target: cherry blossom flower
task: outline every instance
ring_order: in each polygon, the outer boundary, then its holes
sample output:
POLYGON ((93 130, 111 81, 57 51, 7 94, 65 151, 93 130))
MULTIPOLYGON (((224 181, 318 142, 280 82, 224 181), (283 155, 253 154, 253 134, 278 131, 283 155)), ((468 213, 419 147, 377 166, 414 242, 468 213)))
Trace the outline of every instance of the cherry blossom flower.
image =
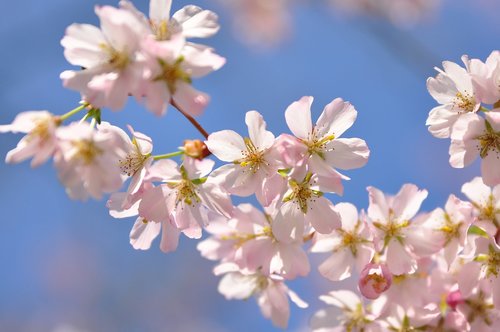
POLYGON ((123 138, 122 130, 104 122, 96 129, 88 123, 82 122, 59 128, 56 134, 59 141, 59 149, 54 159, 58 170, 59 178, 65 187, 68 194, 71 198, 84 200, 90 197, 100 199, 103 193, 108 193, 117 191, 123 183, 124 177, 121 173, 119 161, 126 153, 125 147, 127 143, 123 138))
POLYGON ((495 236, 500 225, 500 184, 492 188, 485 185, 482 178, 477 177, 462 186, 462 191, 471 202, 474 208, 474 212, 477 219, 473 224, 480 227, 484 230, 491 236, 495 236))
POLYGON ((180 167, 173 160, 161 160, 152 165, 149 171, 149 180, 163 182, 161 185, 145 192, 139 208, 139 215, 147 220, 164 221, 171 218, 176 227, 189 237, 194 238, 200 238, 203 226, 207 225, 211 219, 209 211, 229 217, 233 207, 229 197, 213 182, 204 178, 211 171, 214 164, 212 160, 205 159, 201 161, 187 157, 180 167))
POLYGON ((265 215, 250 204, 240 204, 233 212, 233 216, 229 221, 223 220, 219 223, 211 222, 206 229, 213 236, 199 243, 198 248, 202 256, 210 259, 236 263, 241 271, 248 273, 254 273, 258 271, 264 275, 278 274, 287 279, 293 279, 299 276, 304 276, 308 274, 310 269, 308 258, 302 247, 302 239, 291 243, 279 242, 273 235, 272 230, 273 224, 271 215, 265 215))
POLYGON ((494 306, 491 299, 491 295, 482 290, 478 290, 467 297, 465 301, 457 305, 457 311, 467 318, 470 331, 476 332, 496 332, 500 323, 500 310, 498 310, 498 306, 494 306))
POLYGON ((134 131, 132 127, 128 125, 128 128, 132 135, 132 139, 126 139, 127 145, 127 152, 126 157, 120 160, 119 161, 120 168, 123 174, 132 177, 127 192, 130 195, 134 194, 140 189, 146 174, 147 170, 153 161, 151 154, 153 146, 152 139, 144 134, 134 131))
POLYGON ((129 95, 134 93, 142 77, 142 66, 138 59, 142 40, 147 32, 137 18, 128 11, 107 6, 94 8, 96 13, 100 20, 101 29, 88 24, 73 24, 67 28, 65 37, 60 41, 65 50, 65 57, 73 65, 85 68, 78 71, 65 71, 60 75, 65 87, 78 91, 83 95, 83 99, 97 108, 106 107, 116 110, 123 108, 129 95))
POLYGON ((205 93, 198 91, 191 85, 192 79, 202 77, 224 65, 225 59, 217 55, 210 48, 193 48, 185 49, 185 39, 180 35, 176 35, 167 42, 158 42, 152 37, 144 39, 142 43, 142 49, 144 58, 143 62, 145 67, 143 81, 136 94, 139 100, 145 99, 145 104, 148 109, 157 115, 164 115, 168 104, 172 102, 189 115, 196 116, 200 115, 209 102, 210 97, 205 93))
POLYGON ((107 206, 110 210, 110 215, 115 218, 125 218, 134 216, 138 216, 129 235, 130 239, 130 243, 135 250, 146 250, 150 249, 152 243, 157 236, 161 233, 160 249, 166 253, 176 250, 178 244, 181 231, 176 228, 170 218, 159 221, 155 220, 149 220, 139 216, 139 207, 144 194, 153 187, 152 182, 143 182, 137 191, 133 194, 127 192, 113 193, 107 203, 107 206))
POLYGON ((488 104, 494 104, 500 100, 500 50, 495 50, 490 54, 485 63, 478 59, 469 59, 467 55, 463 55, 462 59, 466 66, 472 78, 473 83, 478 96, 481 102, 488 104))
POLYGON ((357 138, 339 138, 354 122, 357 116, 357 112, 351 104, 339 98, 335 99, 325 107, 314 127, 311 121, 311 107, 314 97, 303 97, 298 101, 292 103, 285 112, 285 116, 288 127, 297 138, 308 149, 304 157, 311 172, 330 178, 332 182, 337 182, 335 193, 342 194, 343 190, 341 179, 349 179, 336 171, 333 167, 344 169, 352 169, 361 167, 365 165, 369 156, 369 150, 364 140, 357 138))
POLYGON ((174 35, 179 34, 186 38, 204 38, 212 36, 219 30, 218 17, 214 12, 208 10, 204 10, 197 6, 193 5, 184 6, 181 10, 175 12, 170 19, 172 0, 151 0, 149 7, 149 19, 142 13, 136 9, 132 2, 125 0, 120 0, 120 7, 129 11, 133 14, 151 30, 157 40, 161 41, 168 40, 174 35))
POLYGON ((223 180, 223 184, 227 190, 233 194, 241 196, 248 196, 257 192, 260 197, 266 196, 265 180, 277 175, 278 168, 278 164, 276 156, 277 152, 274 148, 275 137, 270 131, 266 130, 266 123, 261 114, 256 111, 250 111, 246 113, 245 119, 249 132, 249 137, 244 138, 232 130, 226 130, 220 131, 210 134, 205 143, 210 151, 219 159, 223 161, 233 163, 222 166, 214 172, 219 177, 223 180))
POLYGON ((500 308, 500 247, 492 237, 477 237, 475 240, 475 250, 473 256, 463 257, 469 261, 463 265, 458 276, 458 284, 462 295, 467 298, 473 291, 476 287, 480 286, 481 280, 487 280, 489 283, 483 283, 485 289, 493 295, 493 301, 496 308, 500 308))
POLYGON ((389 289, 392 283, 392 276, 387 267, 383 264, 376 264, 368 263, 362 270, 360 274, 360 278, 358 284, 359 290, 363 296, 369 299, 375 299, 379 297, 382 293, 389 289))
POLYGON ((338 309, 332 307, 318 311, 313 316, 310 322, 311 329, 315 332, 330 332, 353 331, 378 332, 382 332, 383 330, 376 320, 377 316, 372 313, 369 308, 365 307, 359 297, 354 293, 348 290, 339 290, 337 291, 332 291, 326 295, 319 296, 320 300, 327 304, 341 309, 342 315, 338 317, 338 309))
POLYGON ((450 266, 464 247, 469 227, 474 221, 472 213, 472 204, 462 201, 453 195, 450 195, 444 209, 438 208, 434 210, 422 224, 425 227, 433 229, 437 233, 436 240, 436 245, 444 248, 443 254, 447 264, 450 266))
POLYGON ((386 263, 391 273, 398 275, 407 273, 411 273, 415 271, 417 266, 416 251, 426 251, 427 247, 434 247, 433 239, 428 237, 423 228, 419 227, 411 227, 411 220, 418 211, 422 202, 427 196, 427 191, 418 189, 415 185, 409 184, 405 184, 396 196, 392 197, 384 195, 381 191, 373 187, 368 187, 369 197, 368 217, 371 219, 376 238, 378 241, 378 246, 386 250, 386 263))
POLYGON ((299 298, 297 294, 292 291, 288 288, 280 277, 276 276, 266 276, 258 273, 247 275, 237 272, 229 272, 221 279, 218 289, 220 293, 224 295, 226 299, 230 300, 234 299, 243 300, 255 296, 264 317, 271 319, 274 325, 281 328, 286 328, 288 323, 290 312, 288 297, 300 308, 307 308, 309 305, 299 298))
POLYGON ((469 114, 462 116, 456 123, 451 138, 451 143, 449 151, 450 157, 450 163, 452 167, 461 168, 468 166, 479 156, 481 159, 481 171, 483 180, 486 185, 493 186, 500 184, 500 113, 494 112, 489 112, 485 115, 485 119, 475 114, 469 114))
POLYGON ((438 68, 434 68, 438 71, 438 75, 434 78, 427 79, 427 87, 430 94, 441 105, 432 109, 426 122, 432 135, 439 138, 445 138, 450 137, 452 128, 456 121, 463 115, 467 113, 476 113, 480 106, 480 103, 478 99, 472 82, 472 78, 466 70, 453 62, 445 61, 443 64, 444 71, 438 68))
POLYGON ((300 181, 293 178, 289 180, 289 187, 284 196, 282 206, 280 207, 273 224, 273 234, 279 241, 286 242, 293 242, 303 237, 304 231, 309 225, 316 231, 322 234, 329 234, 335 229, 341 227, 341 218, 331 201, 324 197, 321 189, 325 190, 326 187, 321 187, 322 180, 318 176, 308 172, 300 181))
POLYGON ((26 135, 22 138, 14 149, 8 152, 5 161, 8 163, 19 163, 33 156, 31 167, 37 167, 44 163, 55 153, 57 147, 56 128, 61 124, 57 117, 46 111, 30 111, 28 112, 23 112, 17 115, 12 124, 8 125, 0 125, 0 133, 12 132, 15 133, 25 133, 26 135))
POLYGON ((290 0, 276 0, 272 1, 262 0, 219 0, 219 2, 230 9, 235 31, 241 41, 252 46, 269 47, 278 44, 287 38, 292 28, 291 25, 290 0))
POLYGON ((357 271, 361 272, 367 263, 372 260, 375 251, 372 244, 373 238, 367 226, 363 215, 359 219, 357 210, 355 206, 349 203, 340 203, 335 206, 335 210, 340 214, 342 222, 342 226, 329 234, 324 234, 316 233, 314 237, 314 241, 310 251, 314 253, 327 252, 332 253, 318 268, 320 273, 326 278, 333 281, 343 280, 351 276, 352 270, 352 265, 355 264, 357 271))

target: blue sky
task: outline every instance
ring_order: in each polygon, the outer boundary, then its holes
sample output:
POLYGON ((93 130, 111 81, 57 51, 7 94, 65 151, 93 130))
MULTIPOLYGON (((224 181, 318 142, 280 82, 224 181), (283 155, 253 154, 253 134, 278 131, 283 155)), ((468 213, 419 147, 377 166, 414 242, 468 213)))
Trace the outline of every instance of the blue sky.
MULTIPOLYGON (((422 209, 430 210, 444 203, 450 193, 459 194, 461 185, 479 174, 478 163, 467 169, 453 170, 448 163, 448 141, 435 139, 427 131, 424 120, 435 103, 426 90, 425 82, 442 60, 459 61, 463 53, 484 60, 499 44, 498 1, 445 0, 440 11, 426 22, 403 31, 371 18, 347 18, 332 14, 319 4, 311 6, 299 5, 293 8, 294 31, 290 39, 277 48, 264 51, 255 50, 234 38, 229 15, 210 0, 191 2, 219 13, 221 25, 220 33, 206 42, 227 58, 227 63, 221 70, 195 82, 195 86, 211 95, 213 101, 199 120, 210 132, 225 129, 246 133, 244 113, 254 108, 262 113, 273 133, 288 132, 283 113, 289 104, 305 95, 314 95, 313 117, 317 118, 326 104, 338 96, 351 101, 358 111, 358 121, 344 136, 365 138, 373 153, 366 167, 345 173, 353 179, 346 183, 344 197, 332 196, 333 202, 350 201, 360 208, 367 208, 366 186, 371 185, 390 193, 396 193, 402 184, 410 182, 430 191, 422 209)), ((157 243, 147 252, 133 251, 127 237, 134 220, 113 220, 108 214, 103 201, 73 202, 65 194, 50 163, 34 170, 24 163, 19 165, 0 164, 0 203, 3 211, 0 256, 2 267, 0 290, 0 330, 19 331, 52 331, 67 324, 85 331, 256 331, 274 331, 271 323, 261 317, 255 301, 226 301, 216 291, 218 279, 211 274, 212 263, 201 258, 196 251, 196 242, 184 238, 177 252, 167 255, 160 252, 157 243)), ((114 4, 118 1, 53 0, 49 1, 29 1, 3 3, 4 16, 0 22, 0 78, 1 124, 10 123, 18 112, 44 108, 59 115, 77 106, 79 94, 62 88, 58 73, 71 67, 65 60, 59 42, 67 26, 74 22, 99 24, 93 12, 93 4, 114 4)), ((199 134, 172 108, 164 118, 157 118, 132 101, 119 113, 103 112, 103 118, 121 126, 130 123, 153 138, 157 153, 171 152, 187 138, 199 138, 199 134)), ((313 306, 307 310, 292 309, 291 330, 300 330, 319 305, 316 299, 321 293, 341 286, 323 281, 314 270, 310 277, 292 283, 292 287, 313 306)), ((0 137, 0 154, 4 155, 15 146, 21 136, 5 134, 0 137)), ((189 2, 174 0, 174 11, 189 2)), ((146 12, 147 1, 137 1, 137 6, 146 12)))

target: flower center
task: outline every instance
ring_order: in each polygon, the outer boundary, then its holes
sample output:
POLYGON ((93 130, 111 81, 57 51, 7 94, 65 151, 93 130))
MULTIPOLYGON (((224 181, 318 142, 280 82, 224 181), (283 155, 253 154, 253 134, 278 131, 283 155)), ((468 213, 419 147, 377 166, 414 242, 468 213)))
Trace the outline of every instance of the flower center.
POLYGON ((92 164, 96 157, 103 153, 101 149, 97 147, 93 141, 89 140, 81 140, 77 141, 73 141, 72 144, 76 150, 74 157, 82 161, 86 165, 92 164))
POLYGON ((487 157, 490 152, 496 153, 498 159, 498 155, 500 152, 500 135, 499 133, 487 131, 487 132, 480 136, 476 138, 479 142, 478 148, 480 152, 480 157, 484 159, 486 157, 487 157))
POLYGON ((327 143, 335 139, 335 135, 330 135, 320 138, 317 137, 316 129, 313 129, 313 131, 309 136, 308 140, 300 140, 308 147, 308 151, 309 155, 311 155, 315 154, 319 156, 323 159, 325 159, 324 152, 327 152, 327 143))
POLYGON ((49 127, 50 129, 50 121, 54 121, 52 117, 48 118, 40 119, 35 120, 35 125, 31 131, 29 133, 26 140, 30 141, 36 138, 40 139, 40 143, 44 143, 46 141, 51 137, 49 127))
POLYGON ((245 167, 250 170, 254 174, 259 171, 261 167, 265 165, 269 165, 269 163, 265 160, 264 155, 264 151, 259 151, 252 142, 250 138, 244 138, 245 145, 247 149, 245 151, 241 151, 243 158, 235 163, 240 163, 240 166, 245 167))
POLYGON ((304 214, 307 214, 308 210, 308 205, 310 201, 314 202, 317 197, 322 197, 323 193, 319 191, 311 189, 311 183, 312 173, 309 172, 301 183, 298 182, 292 178, 289 182, 291 193, 285 197, 284 196, 283 202, 292 201, 297 205, 304 214))
POLYGON ((119 166, 122 173, 128 176, 132 176, 138 171, 142 168, 145 162, 149 157, 148 155, 142 155, 139 151, 135 150, 127 155, 124 160, 119 160, 119 166))
POLYGON ((123 69, 128 65, 130 61, 129 56, 125 51, 120 52, 109 45, 103 43, 99 45, 101 49, 103 49, 108 55, 108 64, 109 64, 114 68, 119 70, 123 69))
POLYGON ((192 83, 191 79, 188 73, 187 73, 182 69, 181 64, 184 60, 184 57, 180 56, 173 64, 168 63, 162 59, 158 59, 158 63, 159 63, 162 70, 161 74, 154 78, 153 81, 163 81, 165 82, 170 93, 173 94, 176 92, 176 84, 178 80, 183 81, 187 83, 192 83))
POLYGON ((459 238, 460 236, 460 231, 459 233, 460 228, 463 223, 464 222, 455 223, 454 224, 449 215, 450 214, 445 213, 444 216, 445 223, 439 230, 445 233, 446 241, 445 245, 446 245, 454 238, 459 238))
POLYGON ((171 30, 169 26, 169 21, 165 20, 160 20, 162 21, 157 22, 150 20, 150 25, 156 38, 156 40, 161 41, 168 40, 170 39, 172 35, 171 30))
POLYGON ((189 205, 193 205, 201 202, 200 198, 198 197, 195 185, 188 179, 183 179, 178 183, 170 186, 175 189, 177 194, 176 199, 176 205, 183 202, 189 205))
POLYGON ((466 112, 473 112, 475 107, 476 102, 474 96, 466 92, 468 91, 464 91, 464 93, 458 92, 457 93, 453 103, 453 106, 465 111, 466 112))

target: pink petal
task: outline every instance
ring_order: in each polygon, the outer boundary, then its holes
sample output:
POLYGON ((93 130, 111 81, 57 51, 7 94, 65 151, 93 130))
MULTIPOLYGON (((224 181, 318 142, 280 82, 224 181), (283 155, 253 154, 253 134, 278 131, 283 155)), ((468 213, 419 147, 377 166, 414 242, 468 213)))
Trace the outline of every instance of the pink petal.
POLYGON ((312 131, 311 108, 314 97, 303 97, 298 101, 294 102, 286 109, 285 114, 286 121, 289 128, 296 137, 307 140, 312 131))

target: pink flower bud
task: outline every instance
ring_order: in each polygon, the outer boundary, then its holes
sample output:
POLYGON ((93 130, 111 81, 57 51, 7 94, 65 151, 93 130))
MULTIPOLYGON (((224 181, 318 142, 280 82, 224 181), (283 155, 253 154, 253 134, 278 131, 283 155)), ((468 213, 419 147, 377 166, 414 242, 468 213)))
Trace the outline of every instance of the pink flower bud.
POLYGON ((365 266, 361 272, 360 279, 358 283, 359 290, 363 296, 367 298, 372 300, 377 298, 384 292, 389 289, 392 283, 392 275, 386 265, 380 264, 374 264, 370 263, 365 266))
POLYGON ((446 298, 446 303, 454 310, 456 310, 456 307, 460 304, 464 302, 464 298, 463 298, 461 293, 459 289, 449 292, 446 298))

